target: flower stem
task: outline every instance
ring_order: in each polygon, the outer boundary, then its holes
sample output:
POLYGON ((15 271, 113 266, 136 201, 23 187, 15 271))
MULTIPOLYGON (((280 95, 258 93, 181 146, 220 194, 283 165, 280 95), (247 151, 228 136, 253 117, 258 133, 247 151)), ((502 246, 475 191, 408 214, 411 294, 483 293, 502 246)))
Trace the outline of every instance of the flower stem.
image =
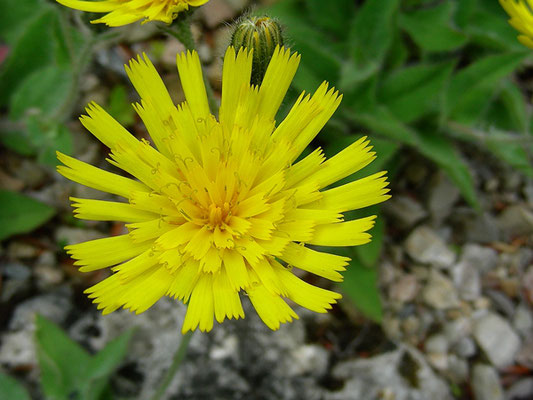
POLYGON ((172 363, 167 372, 163 380, 157 390, 155 394, 152 398, 152 400, 161 400, 166 392, 168 388, 179 368, 186 354, 188 347, 190 341, 193 335, 192 330, 183 335, 179 346, 174 355, 172 363))
MULTIPOLYGON (((187 50, 192 51, 197 49, 191 29, 191 18, 192 12, 187 13, 183 13, 180 13, 171 26, 169 27, 162 25, 159 26, 161 30, 180 41, 184 45, 187 50)), ((209 80, 204 77, 204 79, 208 101, 211 112, 216 113, 218 110, 218 105, 214 95, 214 92, 209 80)))

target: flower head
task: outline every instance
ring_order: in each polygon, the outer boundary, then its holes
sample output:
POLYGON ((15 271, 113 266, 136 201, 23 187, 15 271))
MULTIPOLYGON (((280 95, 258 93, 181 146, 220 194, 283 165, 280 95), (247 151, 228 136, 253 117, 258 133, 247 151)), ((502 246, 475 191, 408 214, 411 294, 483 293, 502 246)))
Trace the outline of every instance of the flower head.
POLYGON ((196 52, 178 55, 177 64, 186 100, 176 108, 155 68, 146 56, 130 61, 127 72, 142 101, 134 107, 147 128, 155 147, 144 140, 139 141, 96 104, 91 104, 80 121, 90 132, 111 149, 108 161, 134 178, 119 176, 59 153, 58 158, 63 164, 57 170, 66 177, 81 184, 126 198, 126 202, 72 198, 75 217, 92 220, 125 222, 129 233, 65 247, 83 272, 111 267, 113 274, 86 291, 106 314, 122 307, 141 313, 163 296, 170 296, 189 304, 182 330, 212 330, 214 316, 219 323, 226 319, 244 317, 239 293, 246 293, 263 321, 273 330, 297 317, 284 298, 316 312, 326 312, 341 296, 334 292, 313 286, 298 278, 292 271, 293 267, 339 282, 349 259, 305 246, 353 246, 370 242, 368 231, 374 224, 375 216, 343 222, 342 213, 382 202, 388 198, 385 171, 330 189, 326 187, 361 169, 376 157, 363 137, 327 161, 319 148, 297 161, 299 156, 330 118, 340 103, 342 97, 325 82, 311 95, 303 93, 285 119, 276 127, 275 116, 296 71, 300 57, 284 48, 276 48, 260 87, 250 85, 253 55, 248 50, 229 47, 224 58, 221 107, 218 120, 210 113, 199 58, 196 52))
POLYGON ((125 25, 141 20, 145 23, 151 21, 162 21, 166 23, 171 23, 179 12, 187 10, 189 6, 201 6, 210 0, 105 0, 97 1, 75 0, 55 0, 59 3, 71 8, 83 11, 98 13, 109 13, 99 19, 91 21, 93 23, 102 23, 113 27, 125 25))
POLYGON ((533 0, 499 0, 502 6, 510 17, 509 22, 513 27, 521 33, 518 37, 518 40, 527 47, 533 48, 533 0))

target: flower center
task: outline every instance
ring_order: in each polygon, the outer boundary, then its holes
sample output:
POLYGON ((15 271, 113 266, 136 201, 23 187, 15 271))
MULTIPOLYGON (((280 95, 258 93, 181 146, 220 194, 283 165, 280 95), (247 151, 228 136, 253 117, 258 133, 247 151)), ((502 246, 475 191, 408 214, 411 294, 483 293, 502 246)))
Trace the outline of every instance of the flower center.
POLYGON ((230 206, 228 202, 224 202, 223 206, 219 206, 212 203, 209 207, 209 213, 208 217, 209 225, 210 230, 213 230, 217 226, 221 228, 223 224, 227 223, 228 216, 230 215, 230 206))

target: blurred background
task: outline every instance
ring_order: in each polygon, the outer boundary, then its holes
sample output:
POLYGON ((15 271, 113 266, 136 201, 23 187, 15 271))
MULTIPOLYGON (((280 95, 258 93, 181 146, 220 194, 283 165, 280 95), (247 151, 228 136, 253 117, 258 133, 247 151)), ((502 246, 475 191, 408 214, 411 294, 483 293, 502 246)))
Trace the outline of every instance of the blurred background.
MULTIPOLYGON (((353 259, 339 288, 346 296, 329 314, 319 315, 297 308, 300 320, 271 333, 246 304, 246 319, 217 325, 211 333, 194 335, 186 358, 169 390, 169 399, 438 400, 442 399, 533 400, 533 129, 531 111, 533 84, 533 52, 520 44, 497 0, 282 0, 278 1, 212 0, 193 14, 193 31, 208 80, 220 97, 222 56, 229 43, 233 22, 246 13, 275 17, 283 25, 288 44, 302 55, 300 68, 278 117, 280 122, 302 90, 313 92, 324 79, 344 93, 344 102, 311 147, 321 146, 329 157, 363 135, 369 135, 379 158, 360 173, 362 177, 381 170, 389 170, 393 199, 364 213, 380 215, 370 244, 342 251, 353 259)), ((102 198, 106 195, 68 181, 55 172, 56 149, 107 170, 107 149, 83 129, 77 119, 89 101, 96 101, 140 139, 147 132, 130 104, 138 100, 122 66, 131 58, 145 51, 161 74, 176 104, 184 100, 175 64, 176 54, 185 47, 160 29, 161 23, 135 24, 115 29, 88 23, 97 15, 73 11, 48 0, 1 0, 0 15, 0 399, 143 399, 151 397, 178 347, 185 306, 166 297, 139 317, 122 310, 103 317, 82 291, 105 277, 108 271, 80 274, 62 248, 66 245, 124 232, 123 224, 75 220, 68 197, 102 198)))

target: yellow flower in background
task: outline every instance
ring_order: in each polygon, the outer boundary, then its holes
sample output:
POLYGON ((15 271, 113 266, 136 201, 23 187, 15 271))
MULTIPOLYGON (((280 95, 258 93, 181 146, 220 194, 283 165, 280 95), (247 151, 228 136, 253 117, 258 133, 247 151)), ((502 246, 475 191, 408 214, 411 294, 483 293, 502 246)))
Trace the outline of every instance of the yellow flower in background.
POLYGON ((509 23, 522 34, 518 36, 518 40, 527 47, 533 48, 533 0, 499 0, 502 6, 510 17, 509 23))
POLYGON ((331 189, 327 187, 363 168, 375 158, 368 141, 363 137, 327 161, 320 148, 296 161, 334 113, 342 97, 325 82, 311 95, 302 93, 285 119, 276 127, 275 116, 296 72, 300 57, 288 49, 276 48, 261 85, 250 85, 253 58, 250 51, 229 47, 224 58, 221 107, 218 121, 210 112, 199 59, 196 52, 178 55, 177 64, 186 100, 176 107, 155 68, 146 56, 130 61, 127 72, 141 99, 134 107, 147 128, 155 147, 144 140, 139 141, 95 103, 91 104, 80 121, 97 138, 111 149, 108 161, 134 178, 119 176, 59 153, 59 172, 67 178, 87 186, 125 198, 128 202, 119 202, 72 198, 76 217, 89 220, 125 222, 129 234, 90 241, 65 247, 82 271, 93 271, 111 267, 112 275, 86 291, 105 315, 122 307, 138 313, 145 311, 163 296, 170 296, 189 304, 182 331, 212 329, 214 321, 244 317, 239 293, 246 293, 264 323, 274 330, 298 317, 284 298, 316 312, 324 313, 340 298, 339 294, 306 283, 291 271, 294 267, 334 281, 340 281, 349 259, 304 246, 352 246, 368 243, 371 237, 367 232, 374 224, 374 216, 344 222, 342 213, 379 203, 389 198, 385 171, 331 189))
POLYGON ((93 23, 103 23, 109 26, 113 27, 125 25, 141 20, 145 23, 151 21, 162 21, 166 23, 171 23, 176 17, 179 12, 187 10, 189 6, 201 6, 210 0, 108 0, 94 1, 72 0, 55 0, 59 3, 71 8, 83 11, 98 13, 109 13, 100 19, 90 21, 93 23))

